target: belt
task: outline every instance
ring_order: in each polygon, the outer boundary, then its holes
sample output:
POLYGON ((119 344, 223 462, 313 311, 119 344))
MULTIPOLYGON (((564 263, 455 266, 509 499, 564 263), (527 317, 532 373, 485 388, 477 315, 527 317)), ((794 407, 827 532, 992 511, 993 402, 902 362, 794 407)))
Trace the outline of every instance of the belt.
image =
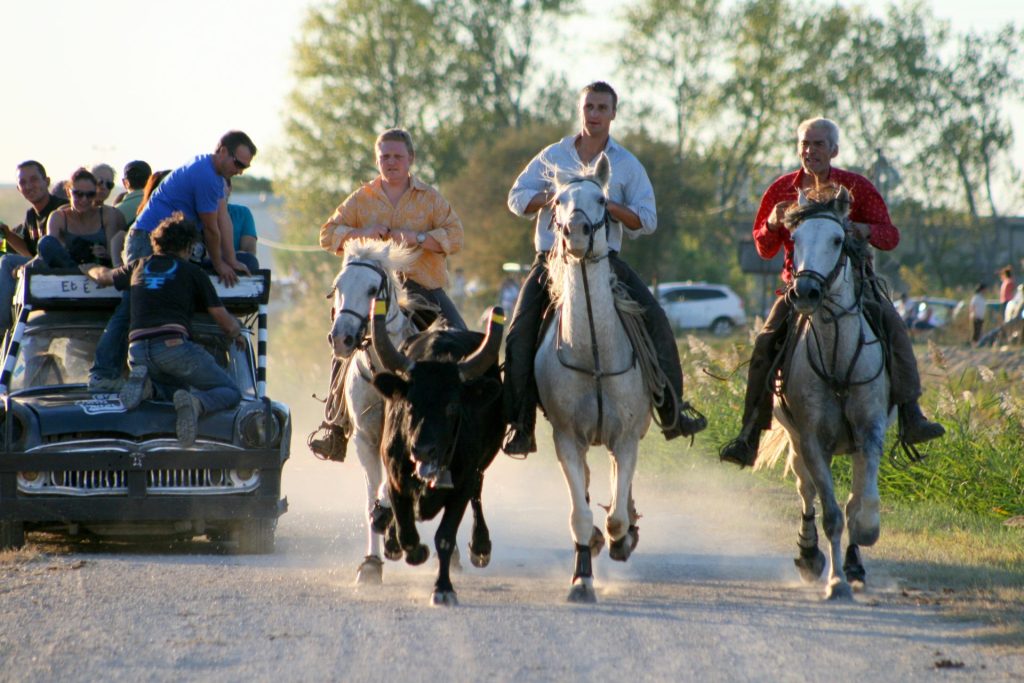
POLYGON ((139 337, 130 341, 130 345, 138 342, 149 341, 170 340, 174 339, 187 340, 187 336, 181 333, 174 332, 176 333, 161 333, 139 337))

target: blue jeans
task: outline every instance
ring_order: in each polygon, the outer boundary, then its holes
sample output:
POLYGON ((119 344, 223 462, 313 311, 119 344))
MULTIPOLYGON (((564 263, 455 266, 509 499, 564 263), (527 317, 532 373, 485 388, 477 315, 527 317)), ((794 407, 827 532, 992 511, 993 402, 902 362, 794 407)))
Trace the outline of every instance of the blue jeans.
POLYGON ((145 365, 159 396, 165 397, 176 389, 187 389, 201 402, 203 414, 236 407, 242 398, 234 380, 202 346, 175 336, 134 341, 129 348, 129 365, 133 367, 139 365, 145 365))
MULTIPOLYGON (((115 379, 121 377, 124 363, 128 353, 128 334, 130 327, 130 309, 129 292, 125 291, 120 302, 111 317, 97 345, 94 364, 90 370, 90 379, 115 379)), ((125 263, 153 254, 149 238, 149 233, 140 230, 132 229, 128 233, 125 243, 125 263)))
POLYGON ((29 262, 31 258, 18 254, 10 253, 0 257, 0 335, 12 326, 12 307, 16 286, 16 282, 13 273, 17 267, 29 262))
POLYGON ((51 268, 75 268, 77 265, 61 242, 55 237, 51 235, 44 235, 39 241, 37 246, 38 258, 47 266, 51 268))

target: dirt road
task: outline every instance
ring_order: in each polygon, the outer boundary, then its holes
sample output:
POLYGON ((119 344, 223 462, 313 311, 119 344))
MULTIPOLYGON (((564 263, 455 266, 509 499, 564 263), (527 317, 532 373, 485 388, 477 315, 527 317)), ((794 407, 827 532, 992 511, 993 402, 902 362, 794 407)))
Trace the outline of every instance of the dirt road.
MULTIPOLYGON (((986 646, 977 636, 981 625, 955 619, 903 592, 899 577, 884 574, 865 555, 871 587, 852 604, 823 603, 821 586, 800 585, 792 565, 796 526, 774 518, 749 490, 751 477, 683 452, 689 467, 673 481, 637 480, 636 493, 642 517, 640 546, 627 564, 612 563, 605 553, 595 564, 598 605, 576 607, 565 602, 572 566, 567 497, 552 452, 542 452, 521 463, 501 456, 486 478, 485 505, 496 547, 491 567, 481 570, 470 567, 454 577, 461 605, 453 610, 427 607, 435 565, 414 568, 388 562, 383 587, 356 589, 351 582, 363 552, 361 472, 356 461, 340 465, 315 461, 297 441, 284 480, 292 510, 281 519, 275 555, 248 558, 211 553, 207 543, 152 548, 36 543, 23 552, 0 555, 0 681, 137 680, 499 680, 859 681, 1020 680, 1024 675, 1024 650, 986 646)), ((604 455, 595 452, 594 502, 608 502, 604 455)))

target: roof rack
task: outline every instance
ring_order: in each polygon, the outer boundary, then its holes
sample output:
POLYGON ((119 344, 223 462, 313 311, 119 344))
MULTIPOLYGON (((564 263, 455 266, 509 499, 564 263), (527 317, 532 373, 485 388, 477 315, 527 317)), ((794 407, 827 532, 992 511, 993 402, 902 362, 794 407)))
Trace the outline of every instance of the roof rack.
MULTIPOLYGON (((51 269, 46 271, 25 269, 19 282, 14 302, 21 305, 27 304, 32 310, 103 309, 112 309, 121 301, 122 293, 112 287, 102 287, 76 269, 51 269)), ((229 288, 220 283, 215 275, 211 276, 211 280, 218 295, 226 308, 234 313, 253 313, 268 302, 271 278, 269 270, 261 269, 250 275, 240 275, 238 283, 229 288)))

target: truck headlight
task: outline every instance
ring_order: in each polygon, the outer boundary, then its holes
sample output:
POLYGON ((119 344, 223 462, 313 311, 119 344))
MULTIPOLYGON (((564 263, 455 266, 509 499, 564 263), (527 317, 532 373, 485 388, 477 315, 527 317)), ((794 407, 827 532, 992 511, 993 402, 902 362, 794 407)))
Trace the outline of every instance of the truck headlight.
POLYGON ((17 477, 18 487, 23 490, 36 491, 43 489, 50 477, 50 472, 28 471, 23 472, 18 472, 17 477))

